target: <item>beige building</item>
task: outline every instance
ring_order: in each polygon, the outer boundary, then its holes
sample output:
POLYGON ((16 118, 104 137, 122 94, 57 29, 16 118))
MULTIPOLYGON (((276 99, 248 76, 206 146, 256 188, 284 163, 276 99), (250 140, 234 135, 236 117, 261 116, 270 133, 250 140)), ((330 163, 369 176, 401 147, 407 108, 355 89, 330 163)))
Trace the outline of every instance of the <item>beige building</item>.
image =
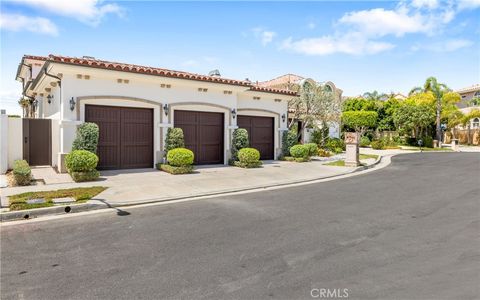
POLYGON ((459 94, 460 94, 461 98, 461 102, 458 103, 459 108, 463 108, 467 107, 472 106, 471 100, 476 97, 480 98, 480 84, 475 84, 471 86, 454 91, 459 94))

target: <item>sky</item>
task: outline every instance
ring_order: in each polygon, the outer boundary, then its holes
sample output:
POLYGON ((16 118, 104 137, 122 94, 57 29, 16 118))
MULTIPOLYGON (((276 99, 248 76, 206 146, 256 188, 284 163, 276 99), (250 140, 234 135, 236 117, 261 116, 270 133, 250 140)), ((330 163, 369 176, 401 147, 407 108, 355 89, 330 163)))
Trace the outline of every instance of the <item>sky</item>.
POLYGON ((312 78, 320 82, 329 80, 344 91, 343 96, 355 96, 370 91, 407 93, 412 87, 422 85, 427 77, 434 76, 454 90, 480 83, 480 0, 441 1, 437 0, 389 1, 377 1, 241 2, 196 2, 64 0, 1 0, 0 5, 0 107, 10 114, 21 112, 17 102, 21 95, 21 84, 15 81, 16 70, 23 54, 40 55, 91 56, 101 59, 205 74, 217 68, 223 77, 263 81, 290 73, 312 78))

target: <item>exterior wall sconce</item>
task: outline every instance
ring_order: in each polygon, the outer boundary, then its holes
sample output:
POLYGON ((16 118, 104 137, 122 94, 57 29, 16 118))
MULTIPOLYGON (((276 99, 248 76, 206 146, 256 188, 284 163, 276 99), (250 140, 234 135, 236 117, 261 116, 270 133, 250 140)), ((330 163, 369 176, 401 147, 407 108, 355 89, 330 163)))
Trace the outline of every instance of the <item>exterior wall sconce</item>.
POLYGON ((282 119, 283 124, 284 123, 286 118, 286 115, 284 114, 283 113, 281 117, 282 119))
POLYGON ((53 97, 54 99, 53 95, 50 94, 46 97, 47 99, 48 104, 51 104, 53 97))
POLYGON ((74 99, 74 97, 72 97, 69 102, 70 106, 70 110, 73 111, 75 108, 76 103, 74 99))
POLYGON ((231 112, 232 114, 232 118, 235 119, 236 117, 236 115, 237 113, 235 108, 233 108, 231 112))
POLYGON ((166 103, 163 107, 163 109, 166 117, 167 116, 168 116, 169 105, 167 104, 166 103))

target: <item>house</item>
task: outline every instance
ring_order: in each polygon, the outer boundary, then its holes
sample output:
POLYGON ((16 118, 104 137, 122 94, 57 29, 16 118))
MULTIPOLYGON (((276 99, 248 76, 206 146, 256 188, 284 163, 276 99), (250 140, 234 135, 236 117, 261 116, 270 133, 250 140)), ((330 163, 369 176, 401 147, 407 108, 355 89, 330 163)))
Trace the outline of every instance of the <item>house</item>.
POLYGON ((246 80, 235 80, 221 77, 218 71, 212 72, 209 76, 159 68, 100 60, 92 57, 75 58, 56 55, 40 56, 24 55, 15 78, 22 83, 23 94, 35 103, 37 123, 24 123, 23 131, 27 145, 23 145, 23 156, 27 158, 44 152, 46 157, 43 161, 65 173, 65 156, 71 149, 78 125, 84 122, 93 122, 99 125, 100 135, 97 153, 99 157, 99 169, 151 168, 164 158, 165 139, 168 127, 178 127, 183 129, 186 146, 195 153, 195 164, 227 164, 230 153, 232 131, 239 127, 245 128, 249 131, 250 145, 259 150, 263 160, 277 159, 281 150, 281 132, 287 128, 288 101, 297 94, 292 91, 258 85, 246 80))
MULTIPOLYGON (((342 96, 343 90, 339 89, 334 83, 330 81, 322 82, 316 82, 314 79, 308 78, 293 74, 286 74, 267 81, 257 83, 259 84, 257 85, 268 88, 272 88, 292 91, 293 86, 297 85, 305 80, 314 82, 319 85, 324 87, 329 91, 333 92, 335 98, 338 103, 341 103, 343 100, 342 96)), ((340 126, 339 122, 329 122, 329 136, 333 138, 340 138, 340 126)), ((303 140, 307 142, 309 141, 309 137, 313 130, 307 128, 305 132, 301 133, 303 140)), ((289 111, 291 117, 294 111, 289 111)), ((319 128, 323 125, 319 124, 319 128)))
POLYGON ((472 106, 480 106, 480 101, 473 103, 472 104, 472 99, 476 98, 480 98, 480 84, 474 84, 474 85, 454 91, 459 94, 460 94, 461 98, 461 101, 456 105, 460 108, 464 108, 472 106))

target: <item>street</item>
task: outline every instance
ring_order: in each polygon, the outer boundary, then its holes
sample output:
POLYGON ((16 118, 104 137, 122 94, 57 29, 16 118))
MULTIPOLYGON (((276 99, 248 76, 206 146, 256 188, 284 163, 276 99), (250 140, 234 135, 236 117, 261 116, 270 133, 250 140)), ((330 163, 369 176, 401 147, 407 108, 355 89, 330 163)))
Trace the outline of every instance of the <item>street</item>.
POLYGON ((480 155, 476 153, 416 153, 392 157, 392 164, 381 170, 344 179, 281 189, 165 205, 123 209, 124 213, 107 212, 42 222, 26 223, 1 228, 1 299, 293 299, 314 299, 320 289, 348 291, 348 299, 480 299, 480 155))

